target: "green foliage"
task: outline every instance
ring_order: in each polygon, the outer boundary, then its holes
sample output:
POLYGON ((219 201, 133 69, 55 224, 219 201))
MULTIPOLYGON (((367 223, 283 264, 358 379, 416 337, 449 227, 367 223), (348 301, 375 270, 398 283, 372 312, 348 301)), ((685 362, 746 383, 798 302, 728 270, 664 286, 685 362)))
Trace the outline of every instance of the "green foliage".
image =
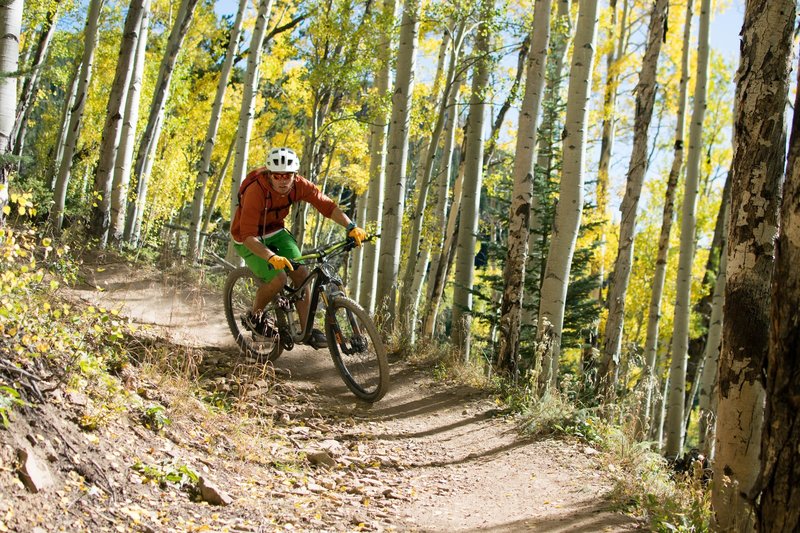
POLYGON ((4 385, 0 385, 0 420, 4 428, 8 428, 10 421, 8 416, 14 407, 27 405, 25 401, 21 399, 20 394, 17 390, 12 387, 4 385))
POLYGON ((168 417, 166 409, 163 405, 156 404, 146 406, 141 414, 141 419, 144 426, 156 432, 161 431, 166 426, 171 424, 172 420, 168 417))
POLYGON ((609 440, 612 444, 606 447, 608 459, 621 466, 616 472, 615 485, 610 497, 622 510, 642 516, 649 522, 650 530, 666 533, 670 532, 697 533, 711 531, 711 497, 710 488, 702 479, 702 467, 689 474, 675 474, 664 458, 649 449, 649 443, 621 444, 625 439, 609 440))
POLYGON ((536 379, 531 379, 521 394, 515 392, 506 397, 506 403, 512 409, 520 413, 523 420, 522 425, 524 433, 537 437, 573 437, 588 444, 597 445, 602 443, 604 423, 594 408, 579 408, 567 394, 549 390, 541 397, 536 392, 536 379))
POLYGON ((215 410, 225 412, 230 412, 233 408, 234 400, 230 395, 220 391, 215 391, 215 392, 202 396, 201 400, 215 410))
POLYGON ((161 463, 149 465, 137 460, 131 467, 131 469, 141 474, 147 481, 151 481, 157 484, 163 489, 171 485, 181 490, 195 491, 199 482, 199 475, 187 465, 176 462, 161 463))
MULTIPOLYGON (((50 238, 41 238, 33 229, 6 227, 0 230, 0 342, 0 351, 9 362, 25 368, 35 359, 55 370, 69 388, 87 394, 88 400, 78 424, 86 430, 94 430, 125 409, 128 402, 122 384, 108 372, 121 366, 121 359, 127 359, 126 338, 136 328, 121 319, 116 311, 90 306, 82 308, 59 298, 58 291, 65 281, 76 280, 78 264, 65 244, 54 246, 50 238)), ((13 209, 20 210, 21 203, 13 203, 13 209)))

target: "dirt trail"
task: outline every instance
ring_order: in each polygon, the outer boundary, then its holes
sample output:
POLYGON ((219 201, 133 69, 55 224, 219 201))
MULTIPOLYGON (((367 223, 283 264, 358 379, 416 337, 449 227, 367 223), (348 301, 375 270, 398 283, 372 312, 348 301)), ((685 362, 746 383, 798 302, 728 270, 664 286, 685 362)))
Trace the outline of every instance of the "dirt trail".
MULTIPOLYGON (((391 450, 402 457, 402 466, 381 476, 393 475, 397 490, 413 495, 396 506, 396 516, 386 517, 387 529, 403 531, 629 531, 642 526, 631 518, 611 511, 603 496, 611 489, 609 481, 585 447, 560 441, 532 441, 519 438, 515 424, 497 415, 494 404, 482 392, 463 386, 443 386, 423 373, 400 362, 392 362, 391 390, 381 402, 371 406, 358 401, 349 393, 337 375, 327 352, 300 346, 282 356, 275 365, 277 375, 295 388, 321 399, 316 408, 334 420, 350 419, 352 436, 375 447, 391 450)), ((91 303, 117 309, 134 321, 163 327, 162 335, 174 343, 235 353, 236 348, 226 327, 219 294, 178 286, 159 273, 131 272, 127 265, 111 264, 90 270, 85 287, 74 294, 91 303)))

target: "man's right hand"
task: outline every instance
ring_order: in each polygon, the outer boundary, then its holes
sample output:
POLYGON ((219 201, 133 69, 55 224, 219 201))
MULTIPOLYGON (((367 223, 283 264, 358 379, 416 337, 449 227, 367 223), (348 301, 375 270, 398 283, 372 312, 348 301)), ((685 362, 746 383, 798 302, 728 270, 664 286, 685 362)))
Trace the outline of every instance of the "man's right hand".
POLYGON ((276 270, 288 269, 290 271, 294 270, 290 261, 286 258, 277 254, 270 257, 268 261, 272 267, 276 270))

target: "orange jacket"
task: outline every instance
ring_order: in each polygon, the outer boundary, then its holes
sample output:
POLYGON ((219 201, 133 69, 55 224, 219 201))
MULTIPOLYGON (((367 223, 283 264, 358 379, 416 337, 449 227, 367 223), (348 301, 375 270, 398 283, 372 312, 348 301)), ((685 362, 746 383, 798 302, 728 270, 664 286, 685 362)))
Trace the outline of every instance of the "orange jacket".
POLYGON ((284 219, 288 215, 291 204, 298 201, 304 201, 310 203, 326 218, 330 217, 337 205, 334 201, 325 195, 312 183, 299 175, 295 177, 294 185, 287 196, 281 195, 271 187, 268 177, 268 171, 264 166, 251 171, 248 176, 258 173, 258 179, 249 185, 242 194, 240 204, 237 208, 231 226, 231 234, 235 242, 241 244, 248 236, 260 237, 274 232, 284 227, 284 219))

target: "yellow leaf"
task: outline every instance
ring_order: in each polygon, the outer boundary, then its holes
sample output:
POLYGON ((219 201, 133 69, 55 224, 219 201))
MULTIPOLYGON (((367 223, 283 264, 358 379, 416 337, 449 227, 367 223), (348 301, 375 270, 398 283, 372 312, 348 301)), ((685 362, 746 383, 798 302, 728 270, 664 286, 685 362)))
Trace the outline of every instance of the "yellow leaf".
POLYGON ((18 211, 20 215, 25 215, 26 211, 26 209, 24 206, 20 205, 18 208, 18 211))
POLYGON ((97 270, 97 272, 103 272, 107 269, 104 267, 98 267, 97 270))
POLYGON ((50 238, 44 238, 42 241, 42 245, 46 247, 48 247, 51 245, 52 241, 50 238))
POLYGON ((5 205, 2 210, 5 215, 10 215, 11 209, 12 208, 8 205, 5 205))

